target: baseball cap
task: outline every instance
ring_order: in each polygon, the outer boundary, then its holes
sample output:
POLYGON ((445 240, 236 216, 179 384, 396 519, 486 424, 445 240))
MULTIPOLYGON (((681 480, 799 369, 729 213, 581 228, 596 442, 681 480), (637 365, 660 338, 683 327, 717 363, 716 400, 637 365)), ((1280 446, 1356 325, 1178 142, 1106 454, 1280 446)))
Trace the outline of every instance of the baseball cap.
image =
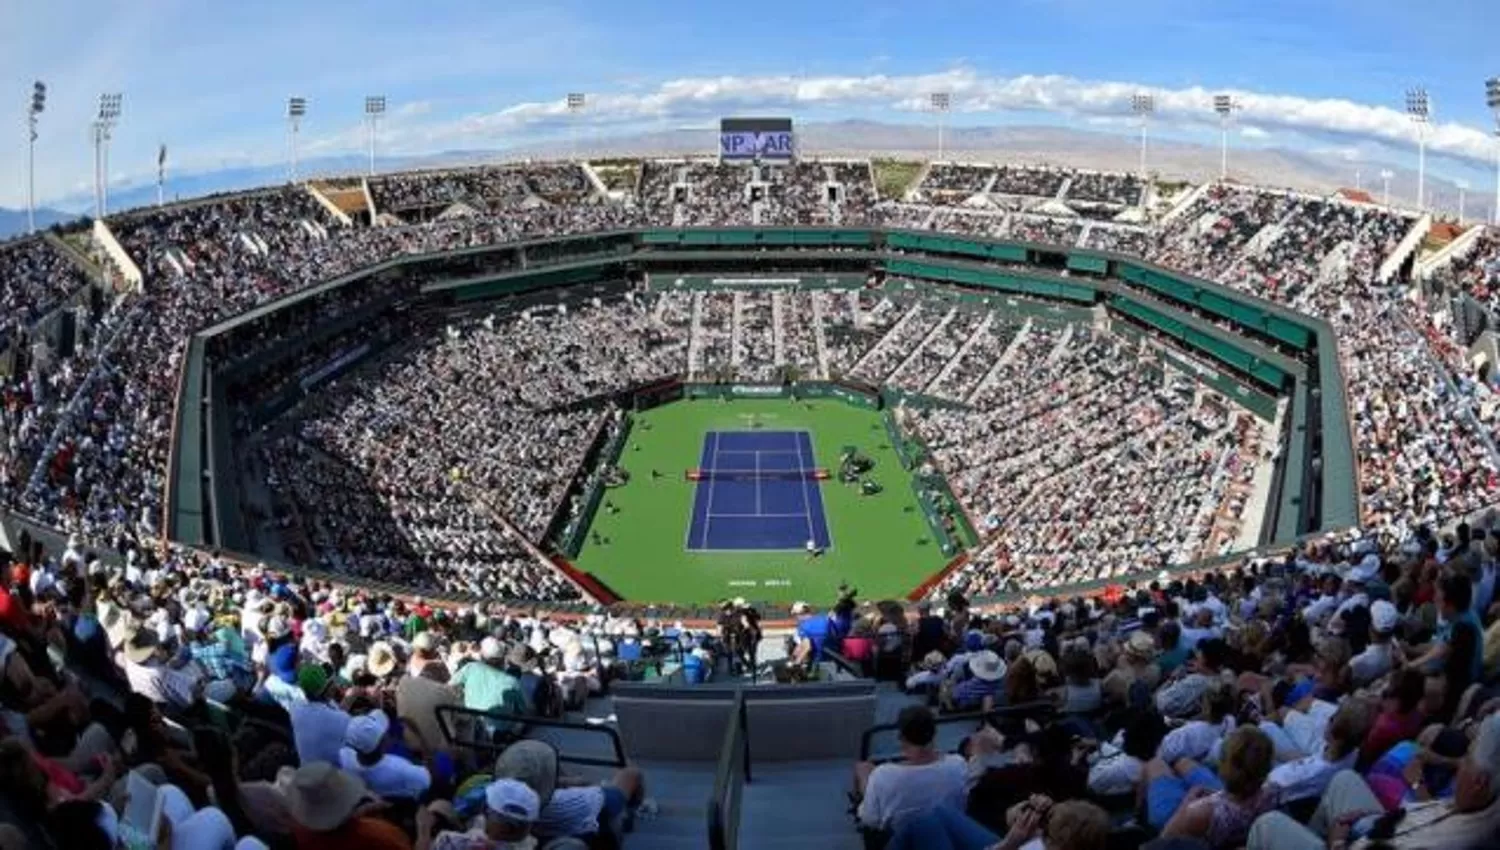
POLYGON ((1370 611, 1372 628, 1378 633, 1389 633, 1395 630, 1399 622, 1399 613, 1393 604, 1384 600, 1378 600, 1371 605, 1370 611))
POLYGON ((540 799, 537 793, 524 783, 515 779, 499 779, 489 784, 485 791, 485 798, 488 811, 495 816, 510 821, 524 823, 534 823, 540 814, 540 799))
POLYGON ((381 744, 389 728, 389 721, 384 711, 376 711, 369 714, 359 716, 351 719, 345 733, 344 742, 358 753, 367 754, 374 752, 381 744))

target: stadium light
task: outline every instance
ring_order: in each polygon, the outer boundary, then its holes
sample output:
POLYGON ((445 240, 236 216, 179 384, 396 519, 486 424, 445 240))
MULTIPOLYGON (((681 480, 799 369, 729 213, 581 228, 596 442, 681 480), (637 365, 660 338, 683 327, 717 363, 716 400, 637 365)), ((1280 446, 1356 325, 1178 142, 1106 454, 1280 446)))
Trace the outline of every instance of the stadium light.
POLYGON ((945 92, 932 92, 929 97, 930 108, 937 114, 937 148, 936 161, 941 161, 944 154, 944 135, 946 116, 951 106, 951 93, 945 92))
POLYGON ((1465 216, 1465 208, 1466 192, 1468 188, 1468 182, 1461 180, 1456 183, 1459 192, 1458 207, 1458 224, 1462 226, 1465 216))
POLYGON ((298 137, 301 121, 306 116, 307 102, 304 97, 294 96, 288 99, 287 112, 290 152, 289 182, 296 184, 298 177, 298 137))
POLYGON ((100 95, 97 116, 92 125, 95 154, 95 184, 96 218, 102 219, 107 212, 108 206, 108 144, 112 137, 111 132, 121 115, 122 101, 122 93, 107 93, 100 95))
POLYGON ((1486 82, 1486 104, 1493 114, 1496 124, 1496 189, 1495 206, 1492 212, 1492 219, 1495 224, 1500 225, 1500 77, 1491 77, 1486 82))
POLYGON ((571 92, 566 95, 566 108, 570 116, 570 158, 576 162, 578 158, 578 145, 577 140, 579 115, 583 112, 586 106, 586 94, 579 92, 571 92))
POLYGON ((1228 94, 1214 95, 1213 103, 1214 111, 1219 115, 1221 127, 1221 180, 1227 179, 1227 135, 1234 111, 1243 107, 1228 94))
POLYGON ((164 205, 164 184, 165 166, 167 159, 167 148, 164 143, 159 146, 157 162, 157 206, 160 207, 164 205))
POLYGON ((28 181, 27 208, 28 232, 35 233, 35 193, 34 166, 35 144, 38 138, 38 116, 45 110, 46 86, 42 81, 34 81, 30 102, 27 108, 28 138, 28 156, 27 177, 28 181))
POLYGON ((1386 206, 1390 206, 1390 183, 1393 173, 1388 169, 1381 169, 1380 176, 1383 182, 1383 197, 1382 204, 1386 206))
POLYGON ((1406 110, 1416 129, 1419 147, 1417 206, 1419 210, 1425 210, 1425 139, 1431 116, 1431 99, 1425 87, 1417 86, 1406 91, 1406 110))
POLYGON ((386 110, 386 96, 366 96, 364 110, 368 133, 369 159, 369 175, 373 176, 375 172, 376 142, 378 130, 378 125, 386 110))
POLYGON ((1141 120, 1140 174, 1143 180, 1147 177, 1147 145, 1149 120, 1154 112, 1154 96, 1146 93, 1139 93, 1131 95, 1131 109, 1141 120))

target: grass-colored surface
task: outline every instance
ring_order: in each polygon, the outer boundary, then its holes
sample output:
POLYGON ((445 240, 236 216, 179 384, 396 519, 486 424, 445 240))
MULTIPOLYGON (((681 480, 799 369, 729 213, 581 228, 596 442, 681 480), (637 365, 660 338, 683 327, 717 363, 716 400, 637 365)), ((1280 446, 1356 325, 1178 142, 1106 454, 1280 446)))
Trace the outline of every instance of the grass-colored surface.
POLYGON ((898 200, 902 198, 924 166, 924 162, 887 159, 874 159, 871 164, 877 191, 880 198, 898 200))
POLYGON ((704 603, 735 596, 765 602, 830 603, 841 580, 856 586, 864 598, 896 597, 905 594, 946 563, 925 522, 878 413, 855 408, 838 401, 739 400, 684 400, 639 414, 620 463, 631 474, 629 483, 606 492, 606 500, 619 508, 615 514, 601 508, 590 529, 607 542, 596 544, 591 533, 575 563, 598 577, 626 599, 638 601, 704 603), (836 472, 840 448, 851 444, 876 461, 871 476, 885 488, 879 495, 861 496, 857 487, 826 480, 819 485, 834 544, 813 562, 800 552, 689 552, 685 548, 695 485, 682 479, 685 470, 699 465, 704 434, 709 431, 749 430, 753 416, 765 429, 810 431, 817 465, 836 472), (663 476, 653 481, 653 468, 663 476))

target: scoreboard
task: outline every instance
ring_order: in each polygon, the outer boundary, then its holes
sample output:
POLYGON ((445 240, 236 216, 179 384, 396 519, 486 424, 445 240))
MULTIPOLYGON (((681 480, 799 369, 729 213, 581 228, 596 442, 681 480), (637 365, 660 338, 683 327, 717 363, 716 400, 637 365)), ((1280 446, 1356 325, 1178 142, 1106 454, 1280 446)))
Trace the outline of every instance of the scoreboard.
POLYGON ((789 160, 793 158, 794 144, 792 120, 788 118, 725 118, 721 120, 720 137, 720 157, 725 160, 789 160))

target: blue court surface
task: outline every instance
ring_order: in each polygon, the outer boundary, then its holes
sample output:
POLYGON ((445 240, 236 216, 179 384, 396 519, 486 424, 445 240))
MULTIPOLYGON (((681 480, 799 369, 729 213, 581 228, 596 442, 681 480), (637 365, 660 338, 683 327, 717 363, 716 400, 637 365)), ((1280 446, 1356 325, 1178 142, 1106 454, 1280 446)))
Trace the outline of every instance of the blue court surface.
POLYGON ((697 481, 687 549, 700 551, 803 550, 811 539, 820 550, 828 548, 831 541, 818 482, 812 474, 816 466, 810 435, 805 431, 714 432, 705 434, 701 465, 704 479, 697 481))

